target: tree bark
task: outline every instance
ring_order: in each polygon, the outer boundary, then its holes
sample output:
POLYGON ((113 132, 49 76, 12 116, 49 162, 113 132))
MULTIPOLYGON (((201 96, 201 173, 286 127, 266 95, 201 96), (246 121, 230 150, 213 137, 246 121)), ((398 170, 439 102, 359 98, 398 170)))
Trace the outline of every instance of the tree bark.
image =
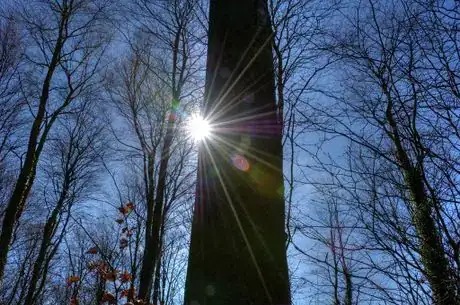
POLYGON ((205 116, 214 127, 212 136, 203 143, 200 149, 196 200, 194 211, 189 261, 184 299, 186 305, 243 304, 291 304, 285 244, 282 157, 282 120, 279 116, 275 100, 274 71, 271 45, 272 35, 267 5, 263 0, 211 0, 206 86, 205 116))

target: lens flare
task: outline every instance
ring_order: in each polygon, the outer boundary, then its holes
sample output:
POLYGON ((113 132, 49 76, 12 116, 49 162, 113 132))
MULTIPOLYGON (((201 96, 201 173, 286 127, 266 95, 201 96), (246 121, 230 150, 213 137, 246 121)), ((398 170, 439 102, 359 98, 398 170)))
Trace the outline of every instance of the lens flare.
POLYGON ((195 140, 200 141, 210 136, 211 130, 211 128, 209 122, 200 115, 194 114, 190 119, 188 123, 187 129, 190 134, 195 140))
POLYGON ((247 172, 250 168, 250 165, 247 159, 243 156, 239 154, 236 154, 231 157, 232 165, 241 171, 247 172))

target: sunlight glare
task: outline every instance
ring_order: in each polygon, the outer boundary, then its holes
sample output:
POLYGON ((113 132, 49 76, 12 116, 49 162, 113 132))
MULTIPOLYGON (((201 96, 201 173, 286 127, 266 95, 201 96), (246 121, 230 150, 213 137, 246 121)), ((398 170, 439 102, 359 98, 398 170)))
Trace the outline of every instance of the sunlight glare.
POLYGON ((211 132, 211 128, 209 122, 201 116, 194 114, 189 121, 188 126, 188 131, 193 138, 198 141, 204 140, 205 138, 209 137, 211 132))

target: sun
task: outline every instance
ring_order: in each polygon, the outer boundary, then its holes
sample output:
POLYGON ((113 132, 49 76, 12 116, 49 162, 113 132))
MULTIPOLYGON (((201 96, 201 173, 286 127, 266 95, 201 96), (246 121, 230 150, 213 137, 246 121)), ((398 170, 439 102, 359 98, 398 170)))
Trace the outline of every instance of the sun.
POLYGON ((195 140, 200 141, 201 141, 210 136, 211 132, 211 127, 208 121, 200 115, 196 114, 193 114, 189 121, 188 120, 187 129, 189 133, 195 140))

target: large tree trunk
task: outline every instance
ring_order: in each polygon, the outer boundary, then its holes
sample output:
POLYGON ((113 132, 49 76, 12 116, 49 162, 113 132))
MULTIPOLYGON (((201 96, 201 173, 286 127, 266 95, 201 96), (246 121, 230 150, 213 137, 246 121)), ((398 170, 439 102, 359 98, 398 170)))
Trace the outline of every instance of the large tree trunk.
POLYGON ((211 0, 206 87, 207 92, 205 114, 214 127, 213 135, 203 142, 200 152, 196 203, 194 213, 189 261, 185 292, 185 304, 207 305, 220 304, 291 304, 285 244, 282 160, 282 122, 276 110, 273 63, 271 49, 272 33, 269 21, 267 5, 263 0, 211 0))

